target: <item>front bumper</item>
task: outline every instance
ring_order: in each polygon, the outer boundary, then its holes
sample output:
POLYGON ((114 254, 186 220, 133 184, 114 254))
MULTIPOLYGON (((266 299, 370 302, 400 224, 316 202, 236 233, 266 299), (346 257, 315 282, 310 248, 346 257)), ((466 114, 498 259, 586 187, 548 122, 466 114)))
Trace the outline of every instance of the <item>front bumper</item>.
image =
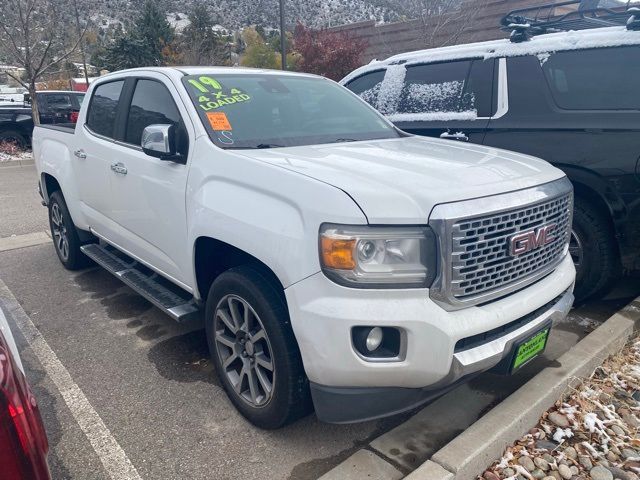
POLYGON ((507 371, 512 362, 513 347, 543 328, 565 318, 573 303, 574 297, 568 290, 547 308, 541 309, 523 320, 522 326, 483 344, 454 353, 452 367, 448 375, 438 383, 424 388, 377 387, 328 387, 311 382, 310 387, 318 419, 331 423, 348 423, 366 421, 400 413, 411 410, 440 396, 481 373, 496 367, 501 367, 501 371, 507 371))
POLYGON ((311 389, 318 417, 326 421, 340 423, 366 420, 409 410, 439 395, 471 377, 494 367, 511 354, 514 345, 548 323, 553 323, 566 316, 573 302, 572 294, 575 270, 568 254, 554 272, 527 288, 485 305, 447 312, 430 300, 426 289, 400 290, 359 290, 336 285, 320 273, 289 287, 286 292, 293 329, 298 342, 311 389), (351 342, 352 326, 377 326, 397 327, 405 333, 404 357, 388 361, 368 361, 355 352, 351 342))

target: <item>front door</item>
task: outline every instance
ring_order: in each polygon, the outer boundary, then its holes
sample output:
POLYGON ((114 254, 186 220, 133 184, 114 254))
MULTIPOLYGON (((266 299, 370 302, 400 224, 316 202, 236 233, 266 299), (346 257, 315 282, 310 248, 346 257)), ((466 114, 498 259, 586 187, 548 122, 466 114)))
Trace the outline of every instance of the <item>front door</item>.
POLYGON ((145 73, 145 78, 137 78, 129 93, 129 98, 123 100, 130 106, 125 109, 124 128, 120 135, 121 139, 115 148, 118 153, 113 162, 110 172, 114 206, 113 217, 118 226, 113 241, 130 254, 167 276, 183 287, 188 281, 186 271, 190 265, 191 253, 186 241, 187 235, 185 197, 188 172, 187 161, 189 150, 189 133, 187 128, 192 128, 192 124, 186 124, 182 119, 189 118, 183 104, 178 105, 173 99, 178 97, 174 87, 162 74, 145 73), (146 155, 140 147, 142 134, 145 127, 154 124, 175 124, 177 135, 177 148, 181 158, 177 161, 166 161, 146 155))

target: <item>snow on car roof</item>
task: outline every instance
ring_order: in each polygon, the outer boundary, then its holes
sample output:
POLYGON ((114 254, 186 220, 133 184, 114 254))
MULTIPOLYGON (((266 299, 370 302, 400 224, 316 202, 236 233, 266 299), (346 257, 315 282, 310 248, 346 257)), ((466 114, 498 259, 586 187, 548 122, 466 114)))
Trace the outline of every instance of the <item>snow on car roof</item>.
POLYGON ((624 27, 610 27, 587 30, 562 32, 536 36, 527 41, 519 43, 514 43, 506 39, 466 44, 409 52, 393 56, 381 61, 374 61, 352 72, 340 81, 343 84, 369 71, 382 69, 391 64, 402 63, 406 65, 417 63, 428 63, 468 58, 489 58, 531 55, 560 51, 640 44, 640 32, 628 30, 624 27))

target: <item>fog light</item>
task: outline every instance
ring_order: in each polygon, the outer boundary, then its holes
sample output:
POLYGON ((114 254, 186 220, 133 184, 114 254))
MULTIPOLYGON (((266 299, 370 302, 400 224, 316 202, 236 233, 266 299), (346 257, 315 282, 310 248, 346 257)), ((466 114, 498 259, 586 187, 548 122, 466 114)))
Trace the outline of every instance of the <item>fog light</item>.
POLYGON ((383 338, 383 330, 379 327, 373 327, 370 331, 366 339, 366 347, 369 352, 372 352, 378 348, 382 342, 383 338))

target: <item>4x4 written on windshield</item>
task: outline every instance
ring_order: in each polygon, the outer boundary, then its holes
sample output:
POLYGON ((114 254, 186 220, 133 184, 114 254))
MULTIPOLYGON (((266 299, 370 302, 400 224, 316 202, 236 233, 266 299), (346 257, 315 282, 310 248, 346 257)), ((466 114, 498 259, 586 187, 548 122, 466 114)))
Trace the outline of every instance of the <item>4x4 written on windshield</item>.
POLYGON ((228 105, 244 102, 251 100, 251 96, 239 89, 234 87, 226 90, 218 81, 213 78, 206 76, 201 76, 197 79, 189 79, 188 82, 192 87, 198 91, 197 103, 199 107, 205 111, 210 111, 228 105))

